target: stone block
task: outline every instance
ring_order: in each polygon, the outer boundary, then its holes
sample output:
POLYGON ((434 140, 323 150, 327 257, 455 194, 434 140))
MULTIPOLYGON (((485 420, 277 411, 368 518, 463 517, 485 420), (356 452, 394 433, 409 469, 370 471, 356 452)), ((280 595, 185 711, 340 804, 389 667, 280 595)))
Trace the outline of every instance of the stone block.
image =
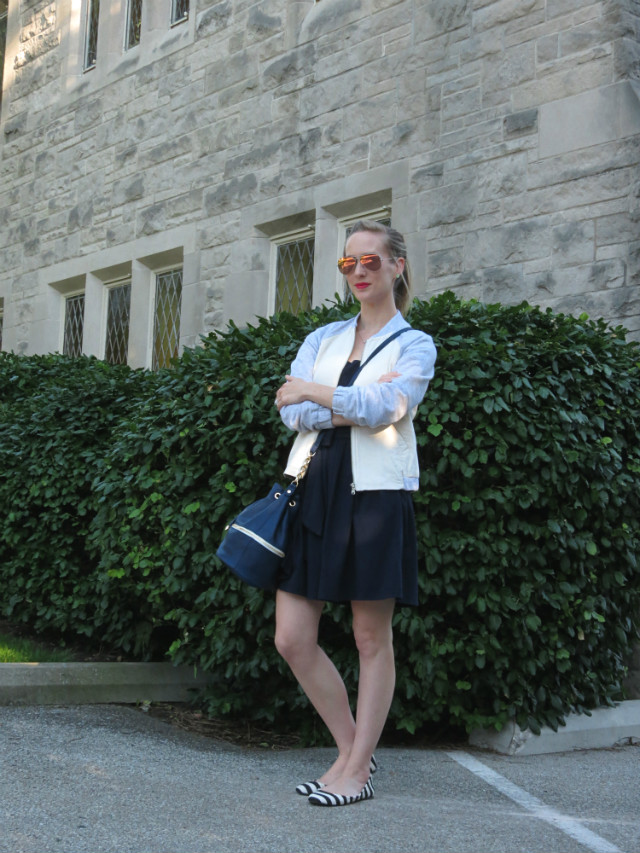
POLYGON ((538 126, 538 109, 534 108, 505 116, 504 121, 504 130, 506 136, 514 136, 526 133, 533 133, 537 132, 538 126))
POLYGON ((476 87, 471 89, 453 94, 442 98, 441 107, 441 114, 442 122, 476 113, 481 109, 482 99, 482 91, 480 87, 476 87))
POLYGON ((514 304, 526 299, 522 264, 507 264, 493 269, 485 269, 479 272, 478 276, 481 283, 482 301, 489 303, 500 302, 506 304, 514 304))
POLYGON ((303 89, 300 93, 300 120, 306 121, 339 108, 345 108, 358 102, 361 83, 361 69, 354 69, 335 79, 324 81, 320 84, 303 89))
POLYGON ((469 29, 471 21, 470 5, 467 0, 431 0, 431 2, 417 4, 415 19, 415 38, 421 40, 427 40, 439 37, 446 33, 465 27, 469 29))
POLYGON ((463 270, 463 251, 461 246, 453 249, 447 249, 428 253, 428 270, 430 278, 435 277, 450 276, 463 270))
POLYGON ((620 244, 626 244, 634 241, 637 237, 640 231, 640 227, 637 216, 625 211, 625 212, 602 217, 596 220, 596 239, 598 247, 620 244))
POLYGON ((545 64, 556 60, 559 56, 559 35, 555 32, 554 34, 542 36, 535 41, 536 57, 537 64, 545 64))
POLYGON ((498 200, 508 196, 524 192, 527 187, 527 155, 523 153, 517 153, 489 160, 479 164, 477 170, 478 195, 481 201, 498 200))
POLYGON ((254 52, 244 49, 229 57, 212 62, 206 71, 205 94, 217 93, 230 86, 251 79, 257 80, 258 74, 258 62, 254 52))
MULTIPOLYGON (((387 88, 394 87, 394 82, 406 67, 406 56, 399 57, 395 54, 386 54, 382 37, 367 38, 354 33, 354 39, 361 39, 356 50, 348 49, 332 52, 328 55, 317 59, 305 68, 305 74, 313 74, 313 81, 317 83, 331 79, 335 80, 339 75, 356 68, 366 67, 366 73, 362 80, 362 94, 366 95, 371 91, 379 91, 381 84, 387 88)), ((313 46, 311 42, 306 48, 313 46)))
POLYGON ((544 8, 544 0, 495 0, 488 5, 474 10, 473 15, 473 25, 475 31, 491 30, 505 24, 510 24, 515 20, 528 14, 534 10, 544 8))
POLYGON ((205 194, 204 207, 207 216, 211 216, 231 208, 240 207, 249 198, 253 198, 253 193, 257 189, 258 183, 255 174, 251 173, 239 178, 235 177, 230 180, 220 183, 216 188, 205 194))
POLYGON ((563 57, 598 47, 615 38, 615 25, 606 16, 563 31, 559 35, 559 55, 563 57))
POLYGON ((540 156, 545 157, 589 147, 629 135, 640 133, 640 103, 629 82, 625 81, 544 104, 540 108, 540 156))
POLYGON ((423 193, 420 198, 420 226, 428 228, 432 228, 444 224, 454 223, 469 219, 473 215, 477 200, 477 187, 474 182, 469 181, 447 186, 443 186, 423 193))
POLYGON ((491 268, 549 256, 550 250, 550 242, 549 225, 543 218, 518 222, 488 229, 480 229, 471 231, 465 235, 465 264, 467 268, 491 268))
POLYGON ((167 224, 167 204, 163 202, 153 204, 139 211, 136 218, 136 236, 148 236, 166 230, 167 224))
MULTIPOLYGON (((535 189, 562 183, 569 184, 575 180, 589 177, 593 178, 627 168, 631 169, 623 178, 630 184, 633 179, 629 177, 635 171, 638 155, 637 141, 633 139, 622 139, 588 147, 580 150, 580 156, 576 157, 572 151, 530 162, 528 172, 529 188, 535 189)), ((624 210, 629 209, 626 204, 624 210)))
MULTIPOLYGON (((224 0, 223 2, 215 3, 199 13, 196 19, 196 33, 198 38, 202 39, 209 36, 216 35, 221 32, 225 31, 232 13, 232 5, 230 0, 224 0)), ((198 6, 202 7, 201 2, 198 6)))
POLYGON ((266 65, 262 73, 262 80, 267 87, 274 86, 279 86, 286 82, 297 80, 300 76, 306 74, 315 64, 315 45, 310 43, 287 52, 273 61, 266 65))
POLYGON ((579 10, 584 6, 584 0, 547 0, 546 7, 547 17, 550 19, 566 15, 579 10))
POLYGON ((625 262, 619 258, 609 260, 595 263, 591 267, 591 271, 587 286, 591 289, 600 292, 615 289, 623 288, 627 282, 627 270, 625 262))
POLYGON ((514 87, 511 94, 513 107, 516 111, 537 107, 570 96, 593 90, 611 83, 613 72, 613 54, 610 49, 598 48, 577 57, 572 57, 567 60, 549 64, 547 73, 540 75, 534 80, 514 87))
POLYGON ((518 756, 546 754, 581 749, 608 748, 640 740, 640 701, 625 701, 614 708, 599 708, 586 715, 571 714, 567 716, 565 725, 558 727, 557 732, 547 727, 542 728, 540 735, 535 735, 529 730, 523 730, 514 722, 510 722, 499 732, 492 730, 476 730, 470 734, 469 743, 474 747, 488 749, 505 755, 518 756))
POLYGON ((268 38, 281 31, 283 25, 282 19, 279 15, 269 14, 265 11, 265 7, 269 4, 261 4, 261 6, 252 6, 249 12, 247 23, 248 43, 251 44, 263 39, 268 38))
POLYGON ((486 59, 484 67, 484 73, 483 92, 489 92, 505 90, 509 90, 515 86, 522 84, 535 78, 535 46, 533 42, 530 44, 518 45, 486 59))
POLYGON ((621 259, 616 258, 587 265, 548 270, 527 277, 527 287, 535 292, 539 300, 554 300, 566 310, 573 311, 576 304, 580 311, 586 311, 594 316, 607 316, 607 311, 616 306, 616 311, 629 301, 626 263, 621 259))
POLYGON ((317 3, 310 9, 303 22, 300 31, 300 43, 311 41, 353 24, 358 25, 362 18, 362 0, 324 0, 320 3, 317 3))
POLYGON ((419 192, 433 187, 442 185, 444 172, 444 162, 437 162, 427 165, 418 167, 411 173, 411 188, 412 192, 419 192))
POLYGON ((411 122, 396 123, 396 112, 394 108, 397 97, 395 91, 382 94, 376 97, 364 99, 353 104, 348 110, 348 120, 343 123, 343 136, 346 141, 357 137, 363 138, 385 127, 404 127, 404 133, 408 136, 414 126, 411 122))
POLYGON ((595 223, 591 220, 589 221, 568 222, 552 228, 551 236, 552 260, 554 267, 573 266, 588 263, 594 259, 595 253, 595 223))
POLYGON ((597 205, 603 205, 606 200, 613 200, 613 207, 619 210, 620 202, 616 200, 625 196, 629 181, 629 174, 625 174, 626 170, 621 169, 616 172, 606 172, 600 175, 578 178, 565 184, 557 183, 552 186, 529 191, 518 196, 507 197, 504 201, 504 220, 520 220, 527 217, 546 215, 579 207, 586 208, 580 212, 582 216, 598 216, 605 215, 604 210, 597 205), (586 209, 589 205, 594 205, 593 209, 586 209))

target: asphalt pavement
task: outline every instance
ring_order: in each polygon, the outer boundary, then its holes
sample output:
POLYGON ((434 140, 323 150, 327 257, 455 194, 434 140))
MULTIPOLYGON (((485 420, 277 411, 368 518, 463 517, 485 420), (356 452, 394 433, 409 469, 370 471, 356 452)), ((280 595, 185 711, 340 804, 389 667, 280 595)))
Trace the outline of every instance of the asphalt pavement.
POLYGON ((293 791, 296 783, 316 777, 334 757, 331 749, 260 750, 241 747, 180 730, 128 706, 0 707, 0 853, 259 853, 361 853, 432 853, 617 853, 640 853, 640 746, 631 744, 608 749, 525 756, 504 756, 466 747, 431 749, 382 748, 376 754, 382 769, 375 775, 375 799, 345 808, 314 808, 293 791))

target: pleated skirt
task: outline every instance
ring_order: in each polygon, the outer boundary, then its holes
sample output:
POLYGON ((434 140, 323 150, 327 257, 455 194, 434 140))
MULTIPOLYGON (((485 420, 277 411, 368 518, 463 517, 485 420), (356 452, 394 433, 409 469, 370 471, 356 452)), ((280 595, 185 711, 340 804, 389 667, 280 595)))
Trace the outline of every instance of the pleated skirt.
POLYGON ((415 519, 411 494, 404 490, 381 490, 352 493, 351 427, 339 427, 325 432, 298 491, 301 504, 284 562, 279 589, 315 600, 335 602, 393 599, 404 605, 416 605, 418 601, 418 569, 415 519))

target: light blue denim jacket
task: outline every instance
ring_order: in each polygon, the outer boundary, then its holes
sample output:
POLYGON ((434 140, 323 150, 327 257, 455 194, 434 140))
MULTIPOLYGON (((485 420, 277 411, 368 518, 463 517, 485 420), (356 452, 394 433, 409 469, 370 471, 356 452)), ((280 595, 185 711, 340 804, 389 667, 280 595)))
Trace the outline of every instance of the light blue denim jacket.
MULTIPOLYGON (((362 358, 363 362, 387 336, 402 328, 412 329, 391 342, 363 369, 351 387, 336 387, 341 371, 353 348, 358 317, 329 324, 314 331, 304 341, 291 367, 291 375, 336 388, 333 397, 333 411, 356 424, 351 433, 352 464, 355 491, 377 489, 418 489, 419 475, 416 442, 412 422, 417 407, 423 398, 434 372, 436 349, 430 336, 409 326, 398 311, 385 327, 366 342, 362 358), (387 383, 377 382, 381 376, 394 370, 401 375, 387 383)), ((319 430, 333 428, 331 410, 310 401, 284 407, 280 412, 283 422, 298 434, 290 455, 286 473, 295 477, 307 455, 319 430)))

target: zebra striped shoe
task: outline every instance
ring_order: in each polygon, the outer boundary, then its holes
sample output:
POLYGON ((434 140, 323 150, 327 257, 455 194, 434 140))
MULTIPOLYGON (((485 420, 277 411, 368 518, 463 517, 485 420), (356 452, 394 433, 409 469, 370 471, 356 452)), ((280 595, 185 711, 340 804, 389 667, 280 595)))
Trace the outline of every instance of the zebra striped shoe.
POLYGON ((353 804, 374 798, 374 789, 370 778, 359 794, 352 796, 345 796, 322 791, 311 794, 308 798, 308 802, 312 805, 328 807, 343 806, 353 804))
MULTIPOLYGON (((327 785, 317 780, 299 784, 295 790, 297 794, 304 796, 308 796, 319 791, 327 785)), ((378 764, 374 755, 372 756, 370 762, 370 773, 373 775, 378 769, 378 764)))
POLYGON ((310 782, 304 783, 298 785, 295 790, 298 795, 308 796, 320 790, 325 787, 325 783, 315 780, 310 782))

